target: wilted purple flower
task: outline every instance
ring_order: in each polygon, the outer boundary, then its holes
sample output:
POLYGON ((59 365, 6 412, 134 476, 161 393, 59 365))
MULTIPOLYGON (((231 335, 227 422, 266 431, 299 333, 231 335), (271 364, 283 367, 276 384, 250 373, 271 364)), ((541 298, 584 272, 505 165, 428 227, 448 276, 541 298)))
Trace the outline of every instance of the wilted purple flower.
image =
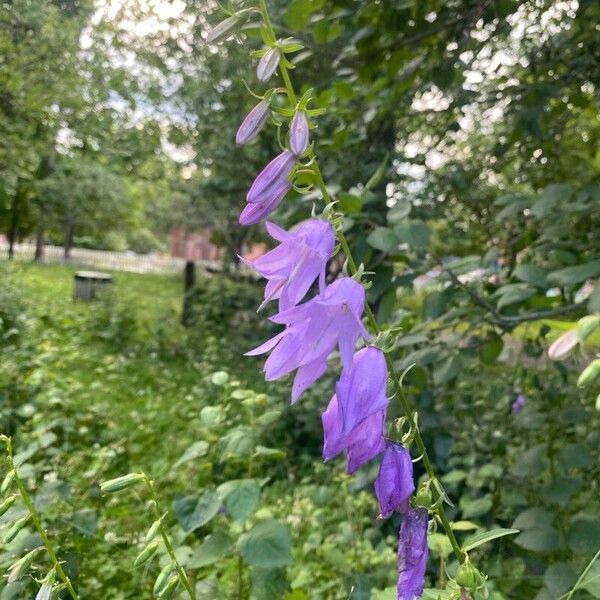
POLYGON ((394 443, 388 443, 380 465, 379 471, 374 484, 376 496, 379 504, 381 517, 387 518, 396 510, 406 512, 408 505, 408 499, 415 489, 413 478, 413 465, 409 451, 402 445, 394 443))
POLYGON ((511 410, 512 414, 516 414, 520 412, 523 408, 525 403, 525 398, 523 394, 519 393, 515 399, 511 406, 511 410))
POLYGON ((301 156, 307 149, 309 142, 309 129, 307 117, 305 111, 299 111, 295 113, 290 126, 289 139, 290 150, 297 156, 301 156))
POLYGON ((348 277, 344 277, 327 286, 323 293, 300 305, 283 311, 270 318, 273 322, 286 325, 286 329, 246 355, 257 355, 273 350, 264 365, 265 379, 269 381, 280 378, 298 368, 292 389, 292 402, 325 372, 327 357, 337 344, 344 368, 350 368, 352 361, 352 353, 357 340, 361 335, 367 340, 368 334, 361 321, 365 298, 364 288, 357 282, 348 277))
POLYGON ((347 465, 346 469, 348 473, 352 473, 384 450, 385 444, 383 434, 386 413, 385 409, 370 415, 363 420, 352 430, 344 435, 341 430, 341 422, 339 411, 338 397, 333 395, 326 410, 322 415, 322 422, 324 434, 323 460, 328 461, 346 449, 347 465))
POLYGON ((270 102, 264 99, 256 105, 246 116, 239 127, 236 134, 236 144, 242 145, 252 140, 259 134, 267 120, 269 114, 270 102))
POLYGON ((375 347, 366 347, 354 354, 351 369, 344 369, 336 386, 336 393, 341 422, 341 432, 345 434, 349 432, 367 417, 386 408, 388 404, 386 393, 387 368, 383 352, 375 347))
POLYGON ((333 249, 334 243, 334 233, 330 223, 321 219, 308 219, 289 232, 270 222, 266 223, 267 232, 280 243, 277 247, 253 261, 244 261, 252 268, 268 280, 265 290, 263 305, 271 299, 279 299, 279 310, 283 311, 296 305, 304 296, 317 277, 321 294, 325 287, 325 274, 327 261, 333 249))
POLYGON ((240 225, 249 225, 259 222, 271 213, 278 206, 285 195, 292 187, 288 177, 297 158, 287 149, 268 163, 254 181, 247 195, 247 204, 240 215, 239 220, 240 225))
POLYGON ((428 514, 426 510, 415 508, 409 506, 408 510, 404 513, 400 529, 397 555, 398 559, 399 576, 397 586, 397 600, 415 600, 421 596, 423 590, 425 573, 428 554, 427 539, 428 514))
POLYGON ((267 51, 261 58, 257 66, 257 77, 260 82, 265 82, 273 75, 277 68, 281 57, 281 53, 279 49, 275 47, 271 47, 267 51))

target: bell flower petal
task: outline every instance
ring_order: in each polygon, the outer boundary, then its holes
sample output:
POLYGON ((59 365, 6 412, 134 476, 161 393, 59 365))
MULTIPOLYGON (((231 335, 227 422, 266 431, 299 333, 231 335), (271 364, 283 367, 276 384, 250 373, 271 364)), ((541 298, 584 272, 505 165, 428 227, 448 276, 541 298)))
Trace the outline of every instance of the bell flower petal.
POLYGON ((305 111, 299 111, 295 113, 290 125, 289 140, 289 145, 292 152, 297 156, 302 156, 308 147, 309 141, 309 128, 307 116, 305 111))
POLYGON ((428 555, 427 537, 428 515, 427 510, 409 507, 403 517, 400 529, 398 549, 397 553, 399 574, 397 585, 397 600, 417 600, 422 594, 424 586, 424 579, 428 555))
POLYGON ((408 507, 408 499, 415 489, 413 478, 413 463, 409 452, 404 446, 394 443, 388 443, 380 464, 379 471, 374 483, 375 492, 379 505, 381 518, 388 518, 395 511, 405 512, 408 507))
POLYGON ((252 140, 259 134, 267 120, 269 113, 270 103, 266 100, 262 100, 248 113, 237 130, 236 137, 236 145, 242 145, 252 140))
POLYGON ((258 80, 265 83, 276 71, 281 57, 281 53, 279 49, 275 47, 271 47, 267 51, 261 58, 257 66, 257 70, 256 71, 258 80))

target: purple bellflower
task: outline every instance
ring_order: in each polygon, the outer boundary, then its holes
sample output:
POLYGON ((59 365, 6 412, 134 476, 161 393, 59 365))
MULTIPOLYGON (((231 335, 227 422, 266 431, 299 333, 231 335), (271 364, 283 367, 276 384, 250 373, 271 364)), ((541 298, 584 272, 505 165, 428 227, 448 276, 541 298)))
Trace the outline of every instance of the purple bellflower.
POLYGON ((387 407, 388 401, 386 391, 387 368, 383 352, 376 347, 366 347, 355 353, 352 360, 351 369, 344 369, 336 386, 336 393, 340 418, 341 433, 346 434, 355 428, 359 423, 372 414, 379 412, 387 407))
POLYGON ((259 134, 266 122, 269 115, 270 105, 269 101, 263 99, 248 113, 238 128, 236 135, 236 144, 241 145, 245 144, 253 139, 259 134))
POLYGON ((240 225, 249 225, 257 223, 267 217, 280 203, 287 192, 291 189, 292 185, 288 178, 297 158, 290 151, 286 150, 269 162, 256 178, 247 194, 247 204, 240 215, 239 221, 240 225))
POLYGON ((289 145, 291 150, 296 156, 300 156, 305 152, 308 147, 309 141, 309 129, 307 117, 305 111, 297 111, 294 115, 290 126, 289 139, 289 145))
POLYGON ((271 46, 261 58, 257 66, 257 70, 256 71, 258 80, 265 83, 276 71, 281 57, 281 53, 279 49, 271 46))
POLYGON ((321 294, 302 304, 280 312, 269 319, 274 322, 285 325, 286 329, 246 355, 257 355, 272 351, 264 366, 265 379, 269 381, 278 379, 297 369, 292 389, 292 402, 296 401, 301 394, 325 372, 327 365, 327 357, 337 344, 344 368, 350 368, 352 363, 352 353, 357 340, 361 336, 368 340, 368 334, 361 321, 365 300, 365 289, 356 281, 348 277, 343 277, 327 286, 321 294))
POLYGON ((334 246, 335 237, 333 229, 327 221, 320 219, 310 219, 303 222, 289 232, 270 222, 265 223, 270 236, 281 243, 277 247, 253 261, 244 262, 269 281, 265 287, 264 301, 259 310, 270 300, 279 298, 279 310, 284 311, 298 304, 315 280, 319 279, 319 289, 322 294, 325 286, 326 265, 334 246))
POLYGON ((512 414, 518 414, 523 408, 526 400, 523 394, 519 393, 515 399, 511 406, 511 410, 512 414))
POLYGON ((428 555, 427 537, 428 519, 428 514, 426 510, 410 507, 404 514, 400 528, 398 550, 397 554, 399 574, 397 586, 397 600, 415 600, 420 597, 423 591, 425 573, 428 555))
POLYGON ((381 518, 388 518, 396 510, 405 513, 408 508, 408 499, 415 489, 413 478, 413 463, 409 452, 404 446, 394 443, 388 443, 380 465, 379 471, 374 483, 375 492, 379 505, 381 518))
POLYGON ((335 394, 331 399, 326 410, 322 415, 322 422, 324 434, 323 459, 326 463, 345 449, 347 464, 346 469, 348 473, 352 473, 379 454, 384 450, 385 445, 383 433, 386 414, 386 410, 384 409, 367 417, 348 433, 342 433, 340 420, 338 399, 335 394))

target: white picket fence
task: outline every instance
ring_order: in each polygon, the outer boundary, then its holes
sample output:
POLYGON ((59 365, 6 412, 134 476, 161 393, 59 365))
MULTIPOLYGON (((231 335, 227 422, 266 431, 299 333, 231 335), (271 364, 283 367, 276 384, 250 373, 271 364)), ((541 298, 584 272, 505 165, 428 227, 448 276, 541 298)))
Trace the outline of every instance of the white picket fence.
MULTIPOLYGON (((151 254, 143 255, 128 251, 124 252, 117 252, 79 248, 72 248, 68 264, 109 270, 126 271, 138 273, 166 273, 179 272, 184 268, 185 260, 181 258, 176 258, 163 254, 151 254)), ((46 245, 44 253, 44 263, 53 264, 65 264, 63 247, 59 246, 46 245)), ((35 244, 26 242, 14 245, 14 259, 22 261, 32 261, 35 253, 35 244)), ((0 256, 3 260, 8 255, 8 243, 0 238, 0 256)), ((199 261, 205 266, 218 270, 220 263, 214 261, 199 261)))

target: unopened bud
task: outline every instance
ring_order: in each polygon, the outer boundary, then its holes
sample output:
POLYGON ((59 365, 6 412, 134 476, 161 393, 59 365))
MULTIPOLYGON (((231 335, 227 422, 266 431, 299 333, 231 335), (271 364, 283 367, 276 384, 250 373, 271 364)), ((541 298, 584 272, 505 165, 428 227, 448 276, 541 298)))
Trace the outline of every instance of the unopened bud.
POLYGON ((144 541, 147 543, 151 541, 156 535, 159 529, 162 519, 157 519, 152 525, 146 534, 145 539, 144 541))
POLYGON ((0 505, 0 516, 4 515, 15 503, 17 496, 15 495, 11 495, 3 501, 0 505))
POLYGON ((13 583, 19 579, 28 572, 35 557, 38 552, 41 548, 36 548, 24 556, 9 567, 8 572, 8 577, 7 579, 8 583, 13 583))
POLYGON ((589 315, 579 320, 577 324, 577 330, 580 340, 583 341, 597 329, 600 325, 600 315, 589 315))
POLYGON ((13 468, 12 470, 7 473, 5 477, 0 486, 0 494, 4 494, 8 490, 15 478, 16 472, 13 468))
POLYGON ((100 484, 100 488, 103 493, 109 493, 119 491, 132 486, 143 480, 144 476, 138 473, 130 473, 130 474, 104 482, 100 484))
POLYGON ((3 542, 7 544, 14 540, 18 534, 28 523, 31 517, 32 516, 28 514, 15 522, 11 527, 5 536, 3 542))
POLYGON ((569 353, 579 342, 579 337, 577 329, 572 329, 564 333, 551 344, 548 350, 548 355, 551 360, 560 360, 569 354, 569 353))
POLYGON ((258 81, 265 82, 276 72, 281 56, 281 51, 276 47, 270 47, 260 60, 257 66, 257 72, 256 70, 258 81))
POLYGON ((172 563, 169 563, 163 568, 157 577, 153 588, 153 592, 155 596, 159 595, 162 590, 164 589, 168 582, 170 577, 174 570, 174 567, 172 563))
POLYGON ((207 44, 217 44, 225 40, 235 33, 244 20, 244 16, 237 14, 229 17, 221 22, 212 29, 208 34, 206 41, 207 44))
POLYGON ((459 566, 456 573, 455 580, 460 587, 465 588, 473 592, 476 591, 478 584, 477 570, 467 561, 459 566))
POLYGON ((179 580, 177 576, 172 576, 169 580, 167 584, 162 591, 158 597, 158 600, 170 600, 173 596, 179 584, 179 580))
POLYGON ((600 357, 592 361, 584 370, 580 375, 577 382, 577 386, 581 388, 585 387, 594 381, 595 381, 598 376, 600 376, 600 357))
POLYGON ((134 562, 134 566, 137 567, 142 565, 154 555, 157 551, 160 543, 158 540, 147 545, 142 551, 136 558, 134 562))
POLYGON ((428 509, 431 508, 433 501, 432 495, 430 487, 425 485, 421 485, 417 491, 414 501, 415 505, 419 507, 428 509))

